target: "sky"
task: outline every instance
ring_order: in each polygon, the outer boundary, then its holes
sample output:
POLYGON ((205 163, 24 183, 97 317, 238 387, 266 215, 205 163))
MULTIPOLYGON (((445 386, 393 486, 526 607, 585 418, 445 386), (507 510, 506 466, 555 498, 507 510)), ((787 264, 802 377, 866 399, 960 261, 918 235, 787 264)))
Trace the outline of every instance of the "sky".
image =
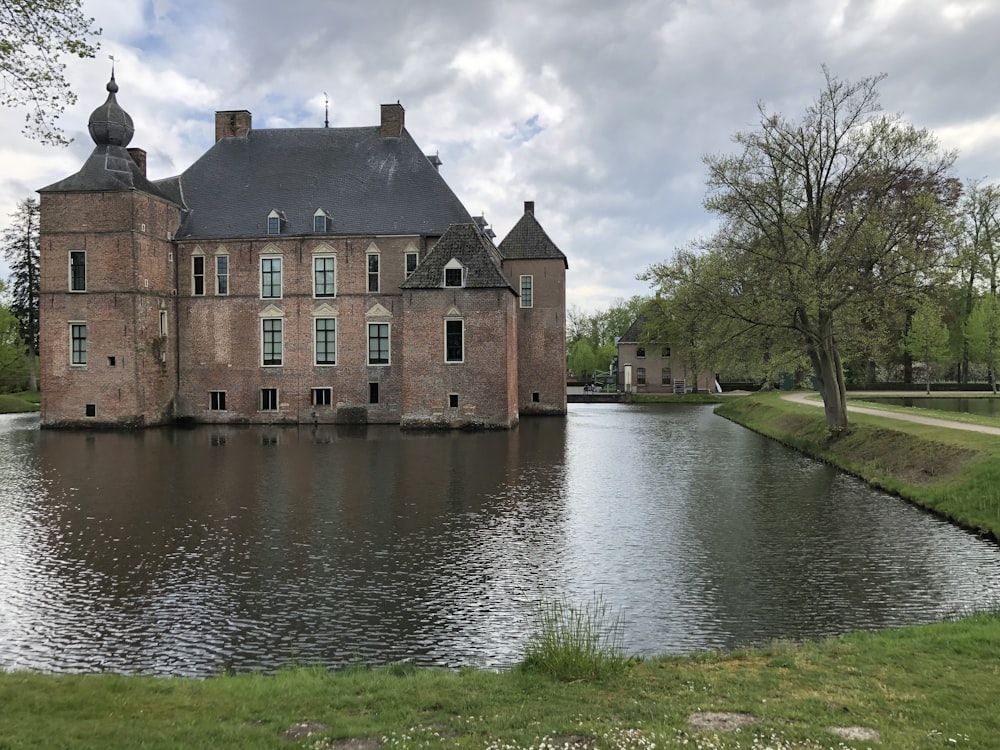
POLYGON ((716 219, 703 208, 707 172, 702 157, 737 152, 731 136, 759 126, 760 105, 798 121, 824 85, 823 68, 846 82, 885 73, 879 88, 883 109, 935 134, 942 148, 959 152, 953 173, 964 180, 1000 181, 1000 0, 527 0, 412 2, 387 0, 83 0, 84 11, 102 30, 99 53, 93 60, 67 60, 67 76, 79 99, 59 121, 74 142, 67 148, 42 146, 21 136, 24 112, 0 110, 0 226, 21 199, 78 170, 94 146, 86 129, 89 113, 104 101, 114 55, 119 102, 136 123, 132 145, 148 151, 148 174, 153 180, 179 174, 213 144, 215 110, 249 109, 255 128, 322 127, 327 98, 331 127, 377 125, 382 102, 402 102, 409 132, 425 153, 440 155, 442 176, 473 215, 483 214, 501 240, 533 200, 539 223, 568 257, 567 306, 589 313, 652 290, 635 276, 689 243, 712 232, 716 219))

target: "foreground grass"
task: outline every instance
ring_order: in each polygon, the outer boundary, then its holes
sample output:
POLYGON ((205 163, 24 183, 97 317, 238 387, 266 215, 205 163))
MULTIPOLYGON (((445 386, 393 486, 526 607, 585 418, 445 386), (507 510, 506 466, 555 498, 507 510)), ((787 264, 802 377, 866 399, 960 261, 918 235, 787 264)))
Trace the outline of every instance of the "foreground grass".
POLYGON ((40 408, 40 394, 36 391, 29 391, 20 393, 6 394, 0 394, 0 414, 36 411, 40 408))
MULTIPOLYGON (((820 458, 855 474, 876 486, 895 493, 958 524, 996 539, 1000 537, 1000 436, 922 425, 880 416, 851 413, 849 433, 831 441, 827 434, 823 410, 814 406, 790 403, 774 392, 732 399, 718 408, 717 413, 808 454, 820 458)), ((948 413, 932 412, 939 418, 949 418, 948 413)))
POLYGON ((982 613, 959 621, 874 633, 861 632, 817 643, 775 644, 767 648, 681 658, 660 658, 630 665, 617 679, 564 682, 523 668, 505 673, 419 669, 403 665, 373 670, 359 669, 336 672, 301 667, 271 676, 239 675, 200 680, 90 675, 0 674, 0 747, 5 748, 334 748, 425 747, 540 749, 544 747, 639 748, 686 746, 700 748, 857 748, 878 745, 889 748, 996 747, 1000 725, 1000 616, 982 613), (739 731, 725 731, 718 712, 731 712, 745 724, 739 731), (861 727, 872 739, 852 742, 835 733, 861 727))

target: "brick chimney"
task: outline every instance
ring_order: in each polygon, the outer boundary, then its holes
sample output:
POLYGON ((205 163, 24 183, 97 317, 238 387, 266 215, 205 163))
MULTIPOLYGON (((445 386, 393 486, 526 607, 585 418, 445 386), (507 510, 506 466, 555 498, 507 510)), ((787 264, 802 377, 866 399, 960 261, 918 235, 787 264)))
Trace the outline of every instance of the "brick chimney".
POLYGON ((524 201, 524 213, 530 215, 534 216, 534 205, 535 207, 534 201, 524 201))
POLYGON ((404 128, 405 110, 397 100, 397 104, 385 104, 381 105, 381 119, 380 134, 383 138, 392 137, 400 137, 404 128))
POLYGON ((132 159, 138 167, 143 177, 147 176, 147 153, 144 149, 132 147, 134 148, 128 148, 127 150, 132 159))
POLYGON ((234 111, 217 111, 215 119, 215 141, 230 137, 245 137, 251 129, 252 115, 248 110, 236 110, 234 111))

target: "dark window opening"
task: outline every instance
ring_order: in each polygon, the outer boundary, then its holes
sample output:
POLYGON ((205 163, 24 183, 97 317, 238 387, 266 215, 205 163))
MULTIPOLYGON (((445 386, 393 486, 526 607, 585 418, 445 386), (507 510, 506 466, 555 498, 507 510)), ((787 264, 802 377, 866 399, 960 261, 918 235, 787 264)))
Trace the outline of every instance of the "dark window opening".
POLYGON ((540 402, 540 393, 538 392, 532 392, 532 402, 536 403, 540 402))
POLYGON ((85 404, 85 417, 96 417, 96 404, 85 404))
POLYGON ((109 356, 108 359, 108 364, 111 368, 116 366, 116 357, 114 356, 109 356))
POLYGON ((330 406, 332 402, 332 388, 312 388, 312 397, 311 402, 313 406, 330 406))
POLYGON ((459 320, 448 320, 446 323, 446 338, 445 345, 447 362, 462 362, 464 358, 463 343, 463 321, 459 320))
POLYGON ((458 394, 449 394, 449 408, 458 408, 459 403, 459 399, 458 394))
POLYGON ((214 410, 221 411, 226 410, 226 391, 210 391, 210 410, 214 410))
POLYGON ((200 256, 193 256, 192 261, 193 285, 193 294, 197 296, 204 295, 205 291, 205 258, 200 256))
POLYGON ((369 385, 369 404, 379 404, 379 383, 375 382, 371 382, 369 385))
POLYGON ((71 291, 86 291, 86 255, 84 251, 72 251, 70 254, 70 274, 71 282, 70 287, 71 291))
POLYGON ((445 287, 462 287, 462 268, 445 268, 445 287))
POLYGON ((370 253, 367 257, 367 279, 368 277, 367 289, 369 293, 379 293, 379 255, 370 253))
POLYGON ((260 394, 261 398, 260 407, 262 411, 278 411, 278 393, 276 388, 262 388, 260 394))
POLYGON ((646 354, 645 349, 645 347, 638 347, 636 351, 636 357, 639 358, 645 358, 646 354))

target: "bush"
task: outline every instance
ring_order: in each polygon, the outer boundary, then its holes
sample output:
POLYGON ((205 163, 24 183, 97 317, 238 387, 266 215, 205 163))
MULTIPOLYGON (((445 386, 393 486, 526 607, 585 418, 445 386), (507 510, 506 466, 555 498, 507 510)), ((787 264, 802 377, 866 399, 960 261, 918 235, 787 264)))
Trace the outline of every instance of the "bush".
POLYGON ((523 669, 541 672, 561 680, 600 679, 622 674, 630 660, 624 655, 623 640, 624 624, 622 614, 613 612, 601 596, 595 595, 591 603, 581 606, 564 599, 539 604, 535 616, 535 627, 528 644, 522 665, 523 669))

